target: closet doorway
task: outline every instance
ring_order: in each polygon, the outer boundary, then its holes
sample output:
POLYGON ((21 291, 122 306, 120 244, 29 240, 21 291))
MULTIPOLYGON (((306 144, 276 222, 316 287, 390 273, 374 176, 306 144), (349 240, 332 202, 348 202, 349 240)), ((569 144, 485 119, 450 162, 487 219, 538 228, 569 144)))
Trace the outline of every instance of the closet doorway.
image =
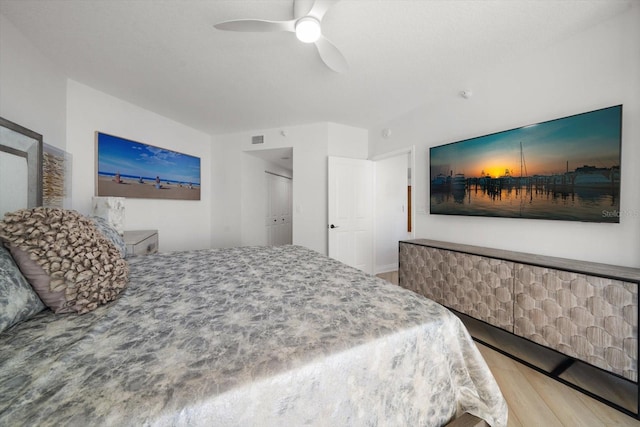
POLYGON ((265 175, 267 182, 267 215, 265 223, 267 230, 267 245, 272 246, 286 245, 292 243, 292 178, 270 172, 265 170, 265 175))
POLYGON ((293 199, 293 147, 288 147, 271 149, 253 150, 246 151, 242 164, 242 245, 277 245, 292 244, 293 238, 293 217, 292 213, 293 199))

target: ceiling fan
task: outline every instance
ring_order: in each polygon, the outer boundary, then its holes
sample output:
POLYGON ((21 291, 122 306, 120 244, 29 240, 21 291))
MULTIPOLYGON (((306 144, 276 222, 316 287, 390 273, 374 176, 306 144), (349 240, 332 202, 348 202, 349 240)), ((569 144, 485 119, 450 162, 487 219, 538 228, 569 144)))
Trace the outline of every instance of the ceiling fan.
POLYGON ((293 19, 282 21, 273 21, 253 19, 245 19, 225 21, 214 25, 217 29, 221 30, 245 32, 263 32, 286 31, 295 33, 299 40, 306 43, 314 43, 323 62, 335 72, 342 73, 347 71, 348 65, 343 55, 321 32, 321 22, 328 9, 339 0, 294 0, 293 9, 293 19))

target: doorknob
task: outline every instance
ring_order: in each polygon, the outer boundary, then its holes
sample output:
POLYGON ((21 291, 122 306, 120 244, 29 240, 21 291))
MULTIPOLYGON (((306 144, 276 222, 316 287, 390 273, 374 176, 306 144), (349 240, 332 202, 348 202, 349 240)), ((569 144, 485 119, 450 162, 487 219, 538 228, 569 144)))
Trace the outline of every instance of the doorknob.
POLYGON ((328 227, 332 229, 336 228, 339 228, 339 226, 334 226, 336 225, 332 224, 328 227))

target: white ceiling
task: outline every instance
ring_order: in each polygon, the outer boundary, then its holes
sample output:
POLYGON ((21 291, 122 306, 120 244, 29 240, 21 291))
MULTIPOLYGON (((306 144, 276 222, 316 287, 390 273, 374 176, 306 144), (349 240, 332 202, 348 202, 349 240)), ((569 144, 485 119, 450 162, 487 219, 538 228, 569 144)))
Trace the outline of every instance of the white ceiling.
POLYGON ((243 33, 218 31, 212 25, 223 20, 246 18, 284 20, 292 18, 292 0, 0 0, 0 12, 72 79, 210 134, 218 134, 329 121, 365 128, 373 128, 417 107, 437 100, 443 96, 457 96, 476 73, 495 64, 552 44, 627 10, 633 1, 611 0, 342 0, 331 7, 323 19, 323 34, 341 50, 351 67, 347 73, 337 74, 323 65, 313 45, 300 43, 292 33, 243 33))

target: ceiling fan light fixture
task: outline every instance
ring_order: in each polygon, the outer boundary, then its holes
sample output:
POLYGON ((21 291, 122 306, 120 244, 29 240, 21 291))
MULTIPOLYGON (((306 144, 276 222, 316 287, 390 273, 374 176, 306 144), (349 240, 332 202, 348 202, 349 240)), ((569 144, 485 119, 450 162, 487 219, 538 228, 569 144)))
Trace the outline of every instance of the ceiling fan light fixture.
POLYGON ((297 38, 301 41, 305 43, 312 43, 316 41, 320 38, 321 32, 320 22, 315 18, 310 16, 306 16, 298 20, 295 25, 295 33, 297 38))

